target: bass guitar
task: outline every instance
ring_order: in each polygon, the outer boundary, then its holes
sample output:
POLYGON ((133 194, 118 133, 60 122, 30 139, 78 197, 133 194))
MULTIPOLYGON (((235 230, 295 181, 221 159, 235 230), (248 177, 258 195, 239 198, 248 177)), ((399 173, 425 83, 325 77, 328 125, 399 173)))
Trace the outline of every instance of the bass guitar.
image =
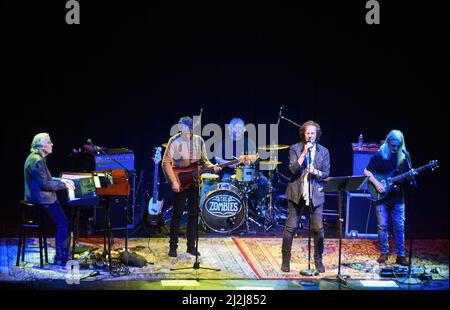
POLYGON ((164 199, 158 200, 159 192, 158 194, 159 176, 159 169, 158 165, 161 160, 161 153, 162 147, 154 147, 154 154, 152 158, 154 165, 153 187, 152 196, 149 201, 147 211, 144 215, 144 223, 148 226, 160 226, 164 224, 161 212, 164 203, 164 199))

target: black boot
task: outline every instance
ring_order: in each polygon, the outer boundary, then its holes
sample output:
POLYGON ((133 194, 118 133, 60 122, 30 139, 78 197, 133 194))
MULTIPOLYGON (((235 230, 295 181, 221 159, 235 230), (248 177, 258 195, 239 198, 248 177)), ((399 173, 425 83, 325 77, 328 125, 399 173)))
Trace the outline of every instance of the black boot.
POLYGON ((177 257, 177 245, 172 245, 171 243, 168 255, 171 257, 177 257))
POLYGON ((316 270, 320 273, 324 273, 325 272, 325 268, 322 262, 322 258, 320 257, 315 257, 314 260, 316 270))
POLYGON ((290 265, 291 253, 282 253, 282 260, 281 271, 286 272, 290 272, 290 265))
POLYGON ((196 256, 197 253, 197 256, 201 256, 200 252, 197 251, 195 247, 188 247, 187 249, 187 253, 192 254, 190 255, 196 256))
POLYGON ((286 272, 290 272, 290 267, 291 251, 293 240, 293 233, 290 232, 285 230, 283 235, 282 248, 282 260, 281 271, 286 272))
POLYGON ((313 232, 314 244, 314 258, 315 266, 316 270, 320 273, 324 273, 325 272, 325 268, 322 262, 322 256, 324 249, 324 229, 322 228, 321 230, 313 232))

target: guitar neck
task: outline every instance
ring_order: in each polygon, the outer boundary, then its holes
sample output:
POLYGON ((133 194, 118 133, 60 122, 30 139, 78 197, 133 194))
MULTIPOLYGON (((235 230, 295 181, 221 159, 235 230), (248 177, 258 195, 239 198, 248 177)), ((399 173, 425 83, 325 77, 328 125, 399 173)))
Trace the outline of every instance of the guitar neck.
MULTIPOLYGON (((234 161, 230 161, 216 166, 222 168, 235 164, 239 162, 239 160, 232 160, 234 161)), ((200 174, 203 173, 207 172, 212 170, 212 167, 207 167, 209 168, 205 168, 200 170, 200 174)))
MULTIPOLYGON (((397 182, 409 176, 412 170, 410 170, 406 172, 397 176, 392 178, 392 182, 397 182)), ((431 164, 427 164, 427 165, 422 166, 416 169, 413 169, 418 173, 419 173, 430 167, 431 164)))
POLYGON ((158 198, 158 181, 159 179, 158 174, 159 168, 158 170, 158 166, 155 162, 154 172, 153 187, 153 198, 157 200, 158 198))

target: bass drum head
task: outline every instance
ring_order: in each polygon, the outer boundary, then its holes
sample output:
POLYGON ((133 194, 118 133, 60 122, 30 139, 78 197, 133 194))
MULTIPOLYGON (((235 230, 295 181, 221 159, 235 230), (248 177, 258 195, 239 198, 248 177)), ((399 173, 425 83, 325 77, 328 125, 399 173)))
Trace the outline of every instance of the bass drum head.
POLYGON ((242 201, 240 191, 234 186, 228 183, 218 183, 202 198, 201 209, 201 213, 202 219, 206 226, 213 231, 221 233, 228 233, 240 227, 244 221, 245 217, 245 207, 242 201))

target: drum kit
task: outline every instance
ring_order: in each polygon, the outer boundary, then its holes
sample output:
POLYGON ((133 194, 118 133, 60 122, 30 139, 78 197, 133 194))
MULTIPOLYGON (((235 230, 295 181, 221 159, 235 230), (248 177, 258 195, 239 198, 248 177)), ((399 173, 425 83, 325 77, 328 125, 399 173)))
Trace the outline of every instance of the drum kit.
POLYGON ((282 163, 275 157, 276 151, 286 149, 290 146, 284 145, 269 145, 260 147, 257 149, 269 151, 271 155, 269 160, 243 163, 237 165, 229 181, 221 181, 219 175, 208 173, 201 174, 200 205, 200 222, 202 226, 214 232, 221 233, 230 233, 245 225, 245 232, 249 232, 249 222, 252 222, 265 231, 278 224, 278 220, 283 217, 283 212, 275 205, 274 192, 275 194, 274 177, 277 172, 277 166, 282 163), (260 178, 267 179, 265 187, 264 185, 263 201, 257 201, 256 192, 261 185, 260 178), (267 171, 268 177, 264 176, 263 171, 267 171))
MULTIPOLYGON (((265 231, 278 224, 280 219, 286 218, 286 211, 281 210, 275 202, 277 197, 275 187, 275 175, 280 175, 285 178, 282 174, 278 173, 277 166, 283 163, 276 158, 277 151, 288 149, 289 145, 267 145, 258 147, 258 150, 268 151, 270 155, 269 160, 260 160, 241 163, 236 166, 229 180, 221 180, 219 174, 207 173, 201 174, 199 207, 200 211, 199 224, 206 230, 225 234, 234 232, 245 224, 245 228, 244 232, 249 232, 249 221, 265 231), (256 192, 261 184, 261 179, 267 180, 262 193, 263 198, 260 202, 257 198, 256 192)), ((164 149, 168 144, 163 144, 164 149)))

